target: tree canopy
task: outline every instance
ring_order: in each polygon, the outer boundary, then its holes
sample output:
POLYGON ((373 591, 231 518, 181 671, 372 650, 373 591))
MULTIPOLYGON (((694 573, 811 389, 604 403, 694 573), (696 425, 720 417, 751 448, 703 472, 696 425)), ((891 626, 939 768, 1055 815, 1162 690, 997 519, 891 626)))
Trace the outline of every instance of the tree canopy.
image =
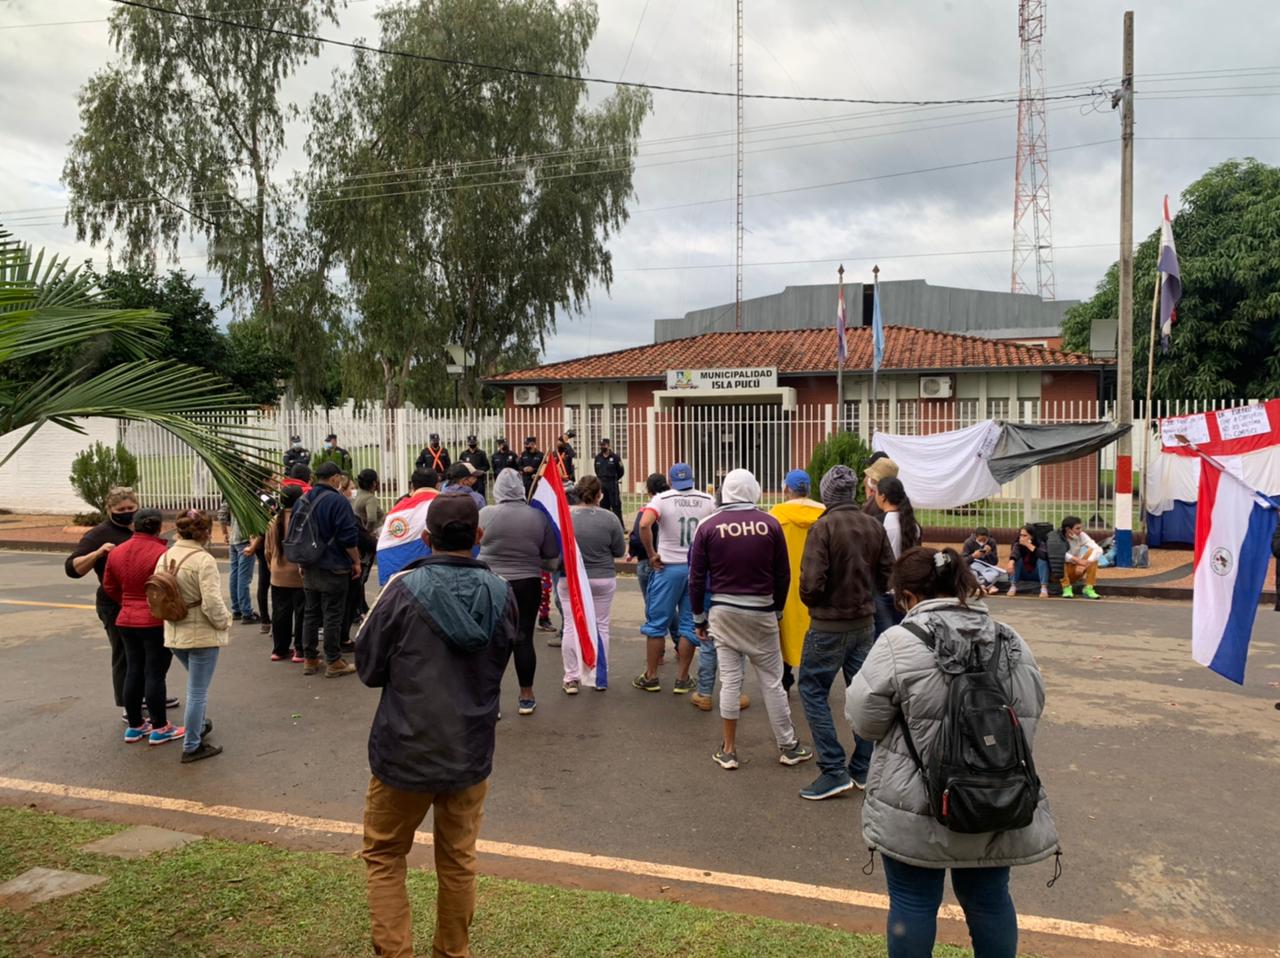
MULTIPOLYGON (((475 358, 462 381, 462 398, 470 406, 480 397, 478 378, 508 356, 538 351, 560 315, 580 314, 592 283, 610 284, 613 264, 605 241, 626 221, 640 124, 652 105, 646 92, 623 88, 591 107, 582 82, 502 73, 473 66, 436 64, 357 52, 350 70, 336 76, 333 90, 313 101, 307 222, 347 274, 353 307, 342 317, 345 368, 352 379, 381 384, 381 398, 396 406, 411 388, 444 382, 445 344, 460 344, 475 358)), ((479 63, 499 63, 542 73, 580 74, 598 21, 595 5, 584 0, 426 0, 390 3, 378 12, 383 47, 438 54, 479 63)))
MULTIPOLYGON (((281 83, 318 51, 318 44, 289 34, 314 33, 324 21, 334 22, 345 0, 257 0, 249 5, 221 0, 201 8, 256 30, 132 7, 117 7, 110 17, 110 34, 118 60, 93 75, 79 94, 81 130, 72 140, 62 176, 70 194, 69 211, 78 239, 115 244, 125 265, 154 271, 159 253, 175 257, 182 238, 200 236, 207 240, 209 268, 222 279, 223 294, 239 316, 258 315, 281 343, 291 340, 295 328, 313 317, 282 311, 283 285, 294 277, 280 263, 287 258, 293 202, 272 175, 285 143, 285 121, 297 111, 280 98, 281 83)), ((327 355, 314 349, 299 351, 303 360, 327 355)))
MULTIPOLYGON (((1269 398, 1280 395, 1280 169, 1251 159, 1228 161, 1209 170, 1182 193, 1183 207, 1172 220, 1183 288, 1169 354, 1162 354, 1157 343, 1153 396, 1165 399, 1269 398)), ((1134 267, 1134 398, 1145 397, 1151 304, 1160 236, 1158 228, 1136 249, 1134 267)), ((1119 316, 1118 265, 1113 263, 1091 298, 1068 310, 1063 327, 1065 348, 1088 351, 1092 321, 1119 316)))

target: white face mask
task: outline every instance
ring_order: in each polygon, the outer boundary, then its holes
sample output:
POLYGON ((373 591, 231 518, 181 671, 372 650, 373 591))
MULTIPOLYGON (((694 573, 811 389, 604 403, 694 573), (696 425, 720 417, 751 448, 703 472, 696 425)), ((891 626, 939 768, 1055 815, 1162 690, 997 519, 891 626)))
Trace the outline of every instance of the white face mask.
POLYGON ((323 444, 323 448, 326 450, 331 450, 334 445, 332 442, 326 441, 323 444))
POLYGON ((296 442, 292 444, 292 448, 296 450, 300 450, 303 448, 303 444, 300 442, 296 442))

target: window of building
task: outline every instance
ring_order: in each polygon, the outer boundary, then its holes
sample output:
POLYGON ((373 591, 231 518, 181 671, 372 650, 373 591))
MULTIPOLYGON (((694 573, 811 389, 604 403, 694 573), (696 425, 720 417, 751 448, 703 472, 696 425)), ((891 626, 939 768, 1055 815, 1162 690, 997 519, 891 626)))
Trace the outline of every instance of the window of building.
POLYGON ((589 405, 587 411, 587 420, 585 434, 580 437, 583 443, 580 450, 581 455, 594 457, 599 444, 599 440, 606 435, 604 431, 604 408, 602 404, 589 405))
POLYGON ((610 429, 608 436, 611 440, 612 447, 617 455, 624 460, 628 458, 628 410, 626 406, 616 406, 611 406, 610 429))
POLYGON ((853 400, 844 402, 843 420, 839 425, 844 431, 848 431, 856 435, 860 433, 861 419, 860 421, 861 409, 861 403, 857 400, 853 400))
POLYGON ((995 420, 1009 420, 1010 404, 1009 399, 1006 398, 1002 399, 989 399, 987 403, 987 418, 995 420))
POLYGON ((914 399, 898 400, 897 407, 897 423, 895 431, 899 434, 908 435, 916 435, 920 433, 919 422, 919 401, 914 399))
POLYGON ((955 408, 957 428, 964 428, 973 425, 978 422, 978 400, 973 399, 957 400, 955 408))

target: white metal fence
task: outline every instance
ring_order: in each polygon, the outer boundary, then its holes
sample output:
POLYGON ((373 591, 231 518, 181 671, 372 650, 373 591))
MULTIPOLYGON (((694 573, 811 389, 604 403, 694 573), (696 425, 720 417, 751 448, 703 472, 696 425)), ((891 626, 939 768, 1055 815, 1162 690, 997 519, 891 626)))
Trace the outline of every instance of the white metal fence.
MULTIPOLYGON (((639 504, 644 476, 681 460, 690 464, 700 485, 713 485, 730 468, 747 467, 759 478, 769 501, 780 498, 783 475, 792 468, 809 466, 815 446, 837 429, 837 413, 834 404, 801 405, 789 410, 778 405, 725 403, 661 410, 646 407, 571 407, 520 407, 482 411, 400 409, 272 410, 256 414, 245 424, 261 429, 263 447, 278 462, 294 434, 316 455, 326 434, 337 433, 339 445, 351 453, 357 470, 372 468, 380 475, 383 496, 390 502, 406 491, 415 460, 434 432, 456 461, 472 434, 491 459, 498 439, 505 438, 518 455, 526 436, 535 437, 544 453, 554 449, 556 436, 573 428, 578 476, 590 470, 600 437, 608 437, 627 468, 623 488, 629 507, 639 504)), ((1094 529, 1112 528, 1115 445, 1093 455, 1062 464, 1037 467, 1003 488, 997 497, 949 510, 922 510, 919 517, 925 526, 1012 528, 1027 520, 1056 521, 1069 512, 1079 515, 1094 529)), ((861 410, 858 403, 845 403, 844 424, 869 442, 871 426, 892 433, 916 435, 947 431, 990 417, 1020 423, 1059 423, 1113 418, 1114 404, 997 400, 978 410, 976 402, 927 403, 903 400, 893 409, 882 399, 875 410, 861 410)), ((220 500, 215 483, 193 454, 167 432, 146 424, 121 424, 121 438, 141 463, 140 491, 147 503, 161 508, 216 507, 220 500)), ((1160 418, 1240 405, 1239 401, 1199 402, 1156 402, 1151 413, 1160 418)), ((1146 419, 1140 402, 1134 405, 1133 457, 1135 472, 1140 468, 1146 419)))

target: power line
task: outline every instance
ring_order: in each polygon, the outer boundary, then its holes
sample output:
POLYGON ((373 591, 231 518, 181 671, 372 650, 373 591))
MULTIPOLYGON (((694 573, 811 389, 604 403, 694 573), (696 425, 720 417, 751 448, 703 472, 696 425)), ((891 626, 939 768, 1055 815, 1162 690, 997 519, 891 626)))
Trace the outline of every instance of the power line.
MULTIPOLYGON (((739 95, 734 91, 705 89, 599 78, 553 71, 542 71, 386 48, 273 27, 242 23, 215 16, 160 7, 140 0, 110 0, 116 4, 181 18, 370 53, 445 65, 466 67, 511 75, 542 79, 551 79, 683 94, 731 98, 739 95)), ((743 93, 741 98, 768 101, 813 102, 877 105, 925 106, 958 104, 1017 103, 1018 97, 958 98, 889 100, 862 98, 743 93)), ((1096 92, 1049 95, 1046 100, 1081 100, 1096 97, 1096 92)))

